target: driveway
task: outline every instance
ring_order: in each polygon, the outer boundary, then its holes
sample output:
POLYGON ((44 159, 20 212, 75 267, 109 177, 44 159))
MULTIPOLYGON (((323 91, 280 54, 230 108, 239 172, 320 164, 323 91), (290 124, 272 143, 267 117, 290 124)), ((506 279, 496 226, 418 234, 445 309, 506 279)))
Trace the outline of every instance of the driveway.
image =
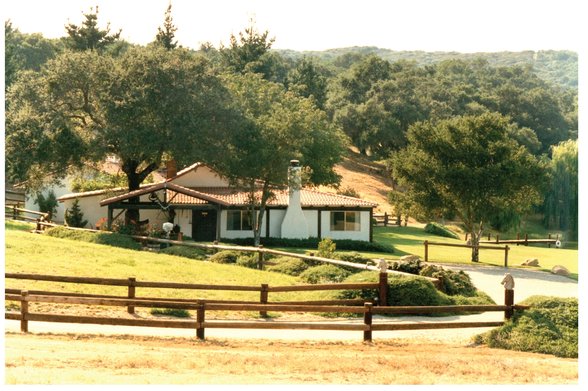
MULTIPOLYGON (((487 293, 498 304, 504 303, 504 289, 501 283, 504 273, 509 272, 515 278, 515 304, 530 296, 539 295, 562 297, 578 297, 578 284, 574 280, 544 272, 529 270, 477 265, 465 265, 451 266, 443 265, 443 267, 463 270, 470 275, 474 284, 481 290, 487 293)), ((313 340, 362 341, 363 335, 360 331, 298 330, 231 329, 218 329, 212 328, 205 331, 206 338, 228 339, 313 340)), ((29 322, 29 330, 33 333, 53 333, 60 334, 67 333, 113 335, 132 335, 195 338, 195 331, 188 329, 177 329, 121 326, 35 322, 29 322)), ((468 344, 473 336, 487 331, 492 328, 463 328, 457 329, 382 331, 373 331, 373 341, 384 339, 417 338, 436 342, 468 344)), ((404 323, 467 322, 500 321, 504 314, 496 311, 481 314, 444 317, 393 317, 373 316, 373 323, 404 323)), ((5 332, 19 332, 19 321, 5 320, 5 332)), ((362 319, 341 319, 335 321, 343 323, 361 323, 362 319)), ((327 318, 316 323, 329 323, 336 320, 327 318)), ((276 321, 271 319, 266 322, 276 321)))

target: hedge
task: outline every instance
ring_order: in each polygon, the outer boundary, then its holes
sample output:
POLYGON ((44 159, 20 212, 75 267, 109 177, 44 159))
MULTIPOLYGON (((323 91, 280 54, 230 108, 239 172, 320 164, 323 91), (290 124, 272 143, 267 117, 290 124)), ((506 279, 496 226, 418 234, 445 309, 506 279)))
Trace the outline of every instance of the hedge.
MULTIPOLYGON (((379 243, 355 240, 351 240, 333 239, 337 250, 359 251, 366 252, 381 252, 392 253, 394 252, 394 248, 390 246, 386 246, 379 243)), ((269 238, 261 238, 260 241, 262 245, 269 247, 291 247, 300 248, 317 249, 319 244, 322 239, 317 238, 299 239, 276 238, 271 237, 269 238)), ((253 238, 235 238, 237 239, 222 238, 220 242, 227 243, 231 243, 236 245, 253 246, 254 242, 253 238)))

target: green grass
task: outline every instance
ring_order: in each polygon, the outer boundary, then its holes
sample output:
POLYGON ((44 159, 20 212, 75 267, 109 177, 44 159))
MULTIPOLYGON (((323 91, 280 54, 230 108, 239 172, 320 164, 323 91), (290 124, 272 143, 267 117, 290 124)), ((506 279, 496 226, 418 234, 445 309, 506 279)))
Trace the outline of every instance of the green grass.
MULTIPOLYGON (((384 244, 393 244, 396 251, 387 259, 396 259, 404 255, 411 254, 418 255, 424 259, 424 247, 423 243, 425 240, 443 243, 466 244, 463 240, 428 235, 421 227, 374 227, 374 241, 384 244)), ((528 258, 537 258, 540 265, 539 269, 549 271, 554 265, 564 265, 572 274, 572 278, 578 279, 578 250, 563 248, 558 249, 536 246, 523 246, 509 245, 508 267, 517 267, 528 258)), ((442 263, 473 264, 470 260, 471 250, 467 248, 436 246, 429 246, 429 261, 442 263)), ((504 266, 504 251, 496 250, 482 250, 480 252, 480 263, 500 266, 504 266)))
POLYGON ((531 305, 531 308, 520 312, 516 312, 512 319, 503 326, 477 337, 478 342, 486 343, 489 347, 513 350, 550 354, 560 357, 578 358, 578 300, 574 298, 564 298, 532 296, 520 304, 531 305))
MULTIPOLYGON (((123 278, 133 277, 141 281, 158 281, 202 284, 259 286, 266 283, 272 286, 292 285, 300 283, 298 278, 282 274, 256 270, 236 265, 226 265, 189 259, 184 257, 133 250, 68 239, 64 239, 28 233, 28 228, 19 223, 6 223, 5 240, 5 272, 26 273, 88 277, 123 278)), ((204 291, 146 288, 137 288, 136 296, 145 296, 179 298, 205 298, 259 301, 259 292, 223 291, 204 291)), ((30 290, 56 290, 97 294, 126 295, 126 288, 91 285, 18 280, 7 280, 6 288, 26 288, 30 290)), ((302 300, 320 300, 332 292, 298 292, 270 293, 269 301, 302 300)))

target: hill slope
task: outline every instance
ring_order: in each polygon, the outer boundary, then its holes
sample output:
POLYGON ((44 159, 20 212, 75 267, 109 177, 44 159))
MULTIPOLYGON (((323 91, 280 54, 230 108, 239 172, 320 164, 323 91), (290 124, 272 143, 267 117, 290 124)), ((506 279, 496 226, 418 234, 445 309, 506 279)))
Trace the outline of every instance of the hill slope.
MULTIPOLYGON (((388 203, 387 198, 388 193, 392 190, 392 181, 384 164, 370 161, 358 153, 349 150, 348 154, 343 159, 343 161, 335 166, 335 170, 342 178, 339 191, 351 189, 358 193, 360 198, 373 202, 379 203, 376 209, 377 213, 392 212, 392 206, 388 203)), ((336 193, 336 189, 325 187, 320 187, 321 191, 331 192, 336 193)))

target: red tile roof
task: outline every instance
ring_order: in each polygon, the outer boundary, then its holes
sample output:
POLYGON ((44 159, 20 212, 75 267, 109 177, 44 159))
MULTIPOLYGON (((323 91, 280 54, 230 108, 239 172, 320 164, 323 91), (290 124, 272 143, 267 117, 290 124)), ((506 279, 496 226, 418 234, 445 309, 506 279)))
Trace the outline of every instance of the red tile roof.
MULTIPOLYGON (((306 207, 374 207, 378 204, 360 199, 336 194, 320 192, 312 189, 301 189, 301 206, 306 207)), ((227 187, 198 187, 189 189, 204 194, 225 204, 232 206, 244 206, 248 204, 248 193, 244 191, 236 191, 227 187)), ((172 190, 168 190, 167 198, 171 204, 206 204, 207 202, 203 200, 184 193, 176 192, 172 190)), ((288 205, 288 190, 276 190, 275 197, 268 202, 268 206, 274 206, 276 207, 288 205)))

